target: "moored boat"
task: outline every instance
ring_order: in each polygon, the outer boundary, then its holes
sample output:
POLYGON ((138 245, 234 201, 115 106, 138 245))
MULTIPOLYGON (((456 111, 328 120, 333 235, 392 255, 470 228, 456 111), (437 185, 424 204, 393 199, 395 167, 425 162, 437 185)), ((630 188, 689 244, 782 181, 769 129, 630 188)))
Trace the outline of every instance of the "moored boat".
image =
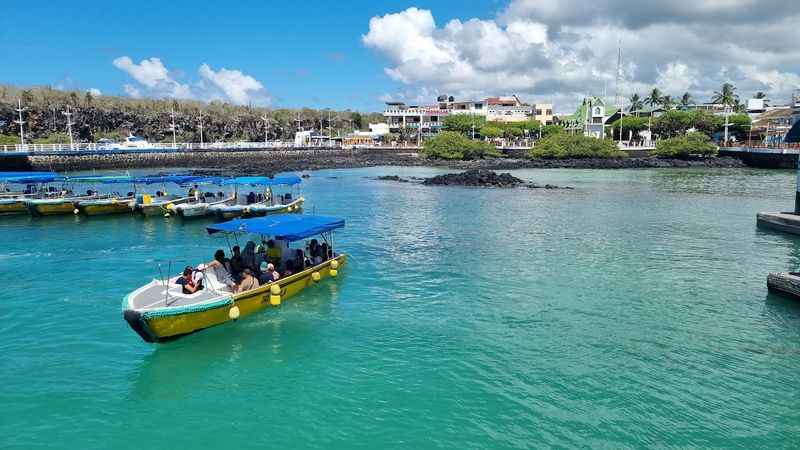
POLYGON ((129 213, 133 212, 135 205, 135 197, 113 197, 111 198, 84 200, 78 202, 78 209, 80 213, 89 216, 105 215, 129 213))
POLYGON ((4 198, 0 200, 0 215, 20 214, 24 214, 28 212, 25 198, 4 198))
POLYGON ((190 202, 196 199, 194 196, 186 196, 171 194, 167 194, 165 187, 167 183, 174 183, 180 185, 190 182, 200 177, 188 175, 159 175, 140 177, 135 180, 137 183, 150 185, 158 183, 164 186, 163 191, 158 191, 155 196, 148 194, 143 194, 137 195, 136 201, 134 209, 138 212, 146 216, 166 215, 172 213, 176 205, 190 202))
POLYGON ((90 195, 83 197, 64 197, 58 198, 26 199, 26 206, 31 215, 36 216, 71 215, 75 214, 78 209, 78 205, 81 200, 88 200, 92 198, 90 195))
POLYGON ((256 176, 237 177, 225 180, 222 185, 236 185, 236 202, 218 205, 209 208, 209 213, 214 215, 220 220, 226 220, 239 217, 247 217, 262 216, 272 214, 295 213, 301 212, 304 199, 301 195, 298 199, 292 199, 292 194, 288 192, 282 195, 275 196, 273 188, 279 186, 286 186, 290 187, 298 185, 303 181, 300 177, 292 175, 272 177, 256 176), (239 193, 239 185, 262 186, 265 190, 261 195, 251 192, 246 195, 239 193))
POLYGON ((25 214, 29 212, 28 205, 28 200, 40 198, 56 198, 62 195, 62 191, 51 192, 41 188, 48 183, 64 181, 64 177, 59 176, 52 172, 4 172, 0 174, 0 184, 4 185, 26 185, 25 190, 17 192, 4 192, 0 200, 0 215, 25 214))
POLYGON ((259 286, 247 291, 237 293, 220 281, 223 277, 210 268, 203 272, 203 289, 191 294, 185 294, 177 281, 179 277, 156 279, 127 295, 123 302, 123 316, 133 330, 147 342, 165 342, 207 328, 236 320, 272 306, 278 306, 285 300, 328 277, 336 277, 347 256, 333 252, 333 230, 344 227, 344 220, 335 217, 299 215, 278 215, 268 217, 232 220, 207 227, 209 233, 253 234, 291 242, 301 241, 312 236, 319 235, 331 245, 331 254, 318 263, 279 280, 259 286))

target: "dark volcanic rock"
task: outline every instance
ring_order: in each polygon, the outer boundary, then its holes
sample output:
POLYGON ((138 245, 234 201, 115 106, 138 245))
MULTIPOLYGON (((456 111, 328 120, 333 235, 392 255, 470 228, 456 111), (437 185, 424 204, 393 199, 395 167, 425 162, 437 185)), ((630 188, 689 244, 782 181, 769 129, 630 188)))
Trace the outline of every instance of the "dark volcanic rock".
POLYGON ((464 172, 440 175, 425 179, 422 184, 429 185, 460 186, 493 187, 509 188, 524 184, 524 181, 513 176, 509 173, 498 174, 494 171, 482 169, 472 169, 464 172))
POLYGON ((406 183, 410 181, 397 175, 389 175, 387 176, 379 176, 375 178, 375 179, 383 181, 389 181, 402 182, 406 183))

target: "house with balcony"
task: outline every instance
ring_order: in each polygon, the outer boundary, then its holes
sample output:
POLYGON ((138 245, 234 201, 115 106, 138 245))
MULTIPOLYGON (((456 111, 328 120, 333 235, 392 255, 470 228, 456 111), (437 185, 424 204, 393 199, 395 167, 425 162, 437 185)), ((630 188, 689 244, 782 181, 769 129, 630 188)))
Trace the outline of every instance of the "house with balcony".
POLYGON ((394 133, 407 133, 416 134, 422 137, 434 135, 440 131, 443 124, 444 119, 450 112, 449 110, 440 108, 439 104, 428 106, 408 105, 402 102, 388 102, 383 114, 390 131, 394 133))

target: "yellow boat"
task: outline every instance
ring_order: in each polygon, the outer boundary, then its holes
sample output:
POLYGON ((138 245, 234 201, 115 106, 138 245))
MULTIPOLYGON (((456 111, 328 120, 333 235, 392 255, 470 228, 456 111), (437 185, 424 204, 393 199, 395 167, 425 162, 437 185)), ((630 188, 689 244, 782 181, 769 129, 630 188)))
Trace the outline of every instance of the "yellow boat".
POLYGON ((26 214, 28 211, 25 198, 4 198, 0 200, 0 215, 22 214, 26 214))
POLYGON ((41 199, 30 199, 26 200, 26 205, 29 212, 35 216, 45 216, 74 214, 78 209, 78 205, 81 200, 88 200, 90 197, 61 197, 63 198, 41 199))
POLYGON ((122 304, 123 316, 130 326, 145 342, 165 342, 214 326, 229 322, 271 307, 278 307, 285 300, 329 277, 337 277, 339 269, 346 263, 347 255, 333 253, 333 230, 344 226, 344 220, 332 217, 288 214, 248 219, 237 219, 207 227, 209 233, 255 234, 289 242, 299 241, 315 235, 321 235, 323 240, 331 244, 331 253, 327 259, 290 276, 245 292, 235 293, 223 281, 229 276, 218 268, 205 269, 202 273, 204 288, 193 294, 184 294, 181 286, 176 283, 178 276, 163 280, 156 279, 127 295, 122 304))
POLYGON ((135 197, 130 197, 120 198, 112 197, 114 198, 96 199, 81 201, 78 204, 78 211, 84 215, 91 216, 129 213, 133 212, 135 204, 135 197))

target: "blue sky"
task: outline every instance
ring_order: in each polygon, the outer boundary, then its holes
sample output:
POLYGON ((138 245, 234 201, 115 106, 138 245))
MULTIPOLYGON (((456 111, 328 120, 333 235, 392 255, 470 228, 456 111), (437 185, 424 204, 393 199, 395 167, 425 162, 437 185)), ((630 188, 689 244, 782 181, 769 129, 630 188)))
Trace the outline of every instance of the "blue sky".
POLYGON ((645 96, 654 86, 677 99, 688 91, 696 101, 708 101, 724 82, 733 82, 743 100, 762 90, 776 103, 787 103, 793 90, 800 87, 800 7, 788 0, 696 0, 691 2, 610 0, 441 0, 426 3, 391 0, 321 1, 150 1, 128 2, 99 1, 39 2, 7 0, 0 9, 0 83, 100 90, 104 95, 167 96, 279 106, 381 111, 385 99, 427 103, 443 92, 461 99, 517 93, 526 101, 553 103, 557 112, 572 112, 587 94, 626 98, 635 93, 645 96), (623 57, 619 68, 616 59, 621 46, 623 57))
MULTIPOLYGON (((223 68, 239 70, 261 82, 271 98, 272 106, 355 109, 371 111, 381 109, 380 95, 399 89, 399 83, 385 75, 383 57, 362 43, 361 36, 367 32, 371 17, 405 9, 412 4, 398 1, 270 1, 119 2, 99 1, 35 2, 12 0, 2 8, 0 16, 0 58, 3 62, 0 82, 22 85, 49 85, 83 89, 95 88, 106 94, 124 95, 123 85, 131 82, 130 76, 112 65, 114 58, 128 56, 135 62, 152 57, 159 58, 177 80, 187 82, 195 78, 199 65, 206 63, 216 70, 223 68)), ((428 7, 443 19, 459 14, 474 16, 492 15, 497 8, 491 2, 481 5, 463 6, 466 1, 435 1, 428 7)))

